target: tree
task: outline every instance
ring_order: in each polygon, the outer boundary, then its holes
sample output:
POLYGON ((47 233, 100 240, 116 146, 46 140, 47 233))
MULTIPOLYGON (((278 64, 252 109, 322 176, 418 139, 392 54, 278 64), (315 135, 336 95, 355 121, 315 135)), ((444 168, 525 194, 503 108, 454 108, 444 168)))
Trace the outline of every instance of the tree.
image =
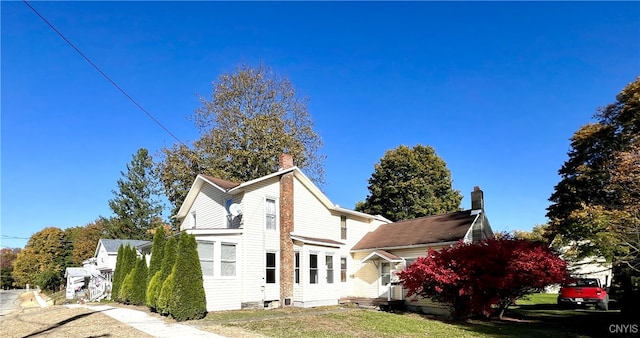
POLYGON ((549 244, 549 240, 547 234, 549 226, 548 224, 538 224, 533 227, 531 231, 513 230, 513 237, 517 239, 521 239, 525 240, 541 242, 549 244))
POLYGON ((489 239, 476 243, 460 243, 453 247, 446 247, 438 251, 430 249, 425 257, 420 257, 406 269, 400 272, 399 276, 409 296, 416 295, 429 298, 434 301, 446 303, 451 307, 453 317, 457 319, 465 319, 474 314, 481 314, 489 315, 493 313, 493 307, 497 306, 498 317, 502 317, 505 309, 517 299, 551 284, 562 282, 567 276, 566 263, 542 243, 515 239, 507 235, 497 239, 489 239))
POLYGON ((106 226, 103 220, 99 219, 82 227, 67 228, 65 231, 72 246, 71 257, 71 264, 77 266, 82 265, 82 262, 92 257, 95 253, 97 243, 105 234, 106 230, 106 226))
POLYGON ((197 244, 194 236, 185 232, 181 233, 178 245, 176 261, 172 269, 173 285, 169 287, 171 291, 168 303, 168 311, 171 316, 178 321, 190 320, 203 318, 206 314, 206 298, 203 283, 202 271, 197 250, 197 244))
POLYGON ((166 304, 168 303, 168 293, 164 299, 164 306, 160 308, 160 294, 162 290, 163 284, 171 272, 176 259, 177 251, 177 243, 176 238, 172 236, 165 242, 164 247, 163 259, 161 265, 161 269, 154 274, 151 279, 148 286, 146 304, 150 309, 152 311, 168 314, 168 309, 166 304))
POLYGON ((146 240, 151 238, 149 231, 162 223, 161 215, 163 207, 158 198, 160 191, 159 183, 153 175, 153 160, 146 149, 140 148, 132 158, 131 162, 127 166, 127 173, 121 172, 122 178, 117 180, 118 190, 113 192, 115 198, 109 201, 109 205, 115 216, 109 219, 102 219, 108 224, 107 229, 108 235, 113 238, 146 240))
POLYGON ((213 84, 211 99, 200 97, 202 106, 195 111, 193 119, 200 133, 200 138, 194 142, 191 148, 183 144, 163 149, 164 158, 157 167, 168 198, 174 206, 174 211, 179 208, 197 174, 206 174, 237 182, 243 182, 269 174, 278 170, 278 156, 284 152, 293 155, 297 166, 303 169, 315 183, 322 184, 324 179, 322 164, 324 157, 318 153, 322 143, 320 137, 312 130, 313 122, 307 110, 307 99, 299 97, 290 81, 275 75, 269 67, 261 65, 257 67, 243 66, 237 67, 235 73, 221 75, 213 84))
POLYGON ((595 116, 596 122, 581 127, 572 137, 568 158, 559 171, 561 178, 550 198, 551 204, 547 210, 547 216, 550 220, 549 237, 559 236, 564 243, 573 246, 579 258, 602 256, 615 263, 616 256, 625 254, 627 247, 620 244, 616 237, 626 231, 618 226, 628 223, 616 217, 626 218, 620 211, 626 211, 637 202, 633 197, 638 187, 615 172, 622 172, 629 178, 637 177, 640 168, 634 160, 634 152, 640 132, 640 77, 623 89, 616 97, 616 102, 600 109, 595 116))
POLYGON ((135 266, 137 256, 136 249, 127 244, 128 245, 122 245, 119 247, 115 270, 112 279, 112 298, 117 301, 123 301, 120 297, 120 292, 124 283, 126 276, 132 271, 135 266))
POLYGON ((386 152, 383 158, 375 166, 374 172, 369 180, 369 194, 364 202, 358 202, 355 210, 371 214, 379 214, 389 219, 396 221, 431 215, 458 211, 462 197, 459 191, 453 189, 451 175, 444 162, 430 146, 417 145, 412 148, 402 145, 397 148, 386 152))
POLYGON ((148 270, 145 257, 142 256, 135 259, 135 266, 127 275, 124 280, 120 289, 119 298, 123 303, 134 305, 144 305, 146 300, 147 278, 148 270))
MULTIPOLYGON (((70 251, 64 231, 55 227, 47 227, 31 236, 24 249, 17 256, 14 265, 13 276, 17 285, 22 286, 36 283, 40 274, 57 275, 57 276, 40 277, 39 281, 45 280, 61 281, 65 269, 70 259, 70 251)), ((52 286, 57 287, 58 285, 52 286)))
POLYGON ((8 289, 14 286, 13 269, 13 265, 16 258, 18 254, 21 250, 20 248, 2 248, 0 251, 0 289, 8 289))
POLYGON ((147 283, 161 268, 164 252, 164 247, 166 240, 166 235, 163 227, 158 227, 155 232, 152 246, 150 262, 148 272, 148 279, 147 283))

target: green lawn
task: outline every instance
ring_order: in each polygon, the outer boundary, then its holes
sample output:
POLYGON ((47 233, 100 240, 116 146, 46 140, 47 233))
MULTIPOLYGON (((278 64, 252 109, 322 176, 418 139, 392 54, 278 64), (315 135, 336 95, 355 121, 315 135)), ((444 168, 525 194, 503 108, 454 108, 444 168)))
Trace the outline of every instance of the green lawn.
POLYGON ((210 313, 205 319, 197 322, 202 327, 218 325, 244 329, 272 337, 428 337, 598 337, 606 335, 609 324, 617 320, 618 311, 603 312, 590 309, 567 310, 556 307, 556 294, 535 294, 519 301, 506 312, 503 320, 479 318, 462 323, 443 318, 412 313, 391 313, 345 306, 320 307, 308 309, 298 308, 290 308, 267 310, 250 310, 230 311, 210 313))

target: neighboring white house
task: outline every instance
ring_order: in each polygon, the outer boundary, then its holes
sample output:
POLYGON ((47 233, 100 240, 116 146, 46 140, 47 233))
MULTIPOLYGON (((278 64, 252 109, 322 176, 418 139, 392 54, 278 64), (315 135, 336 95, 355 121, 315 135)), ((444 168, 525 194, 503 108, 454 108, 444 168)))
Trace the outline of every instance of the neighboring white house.
POLYGON ((339 207, 331 202, 293 163, 291 156, 283 155, 280 159, 281 168, 278 172, 240 184, 202 175, 197 176, 176 217, 181 221, 180 230, 195 235, 202 268, 208 311, 285 306, 291 305, 305 307, 338 304, 340 299, 348 297, 389 298, 402 299, 402 289, 389 290, 395 272, 403 268, 414 259, 425 254, 428 249, 452 245, 461 240, 473 241, 494 236, 484 212, 482 191, 477 187, 472 196, 474 205, 471 210, 394 223, 381 216, 375 216, 339 207))
MULTIPOLYGON (((83 261, 83 267, 72 267, 66 268, 65 277, 67 281, 66 286, 66 299, 81 298, 92 301, 111 297, 112 276, 115 269, 118 251, 120 245, 128 245, 137 248, 149 242, 148 241, 138 240, 108 239, 100 239, 93 257, 83 261)), ((138 254, 142 254, 138 249, 138 254)))

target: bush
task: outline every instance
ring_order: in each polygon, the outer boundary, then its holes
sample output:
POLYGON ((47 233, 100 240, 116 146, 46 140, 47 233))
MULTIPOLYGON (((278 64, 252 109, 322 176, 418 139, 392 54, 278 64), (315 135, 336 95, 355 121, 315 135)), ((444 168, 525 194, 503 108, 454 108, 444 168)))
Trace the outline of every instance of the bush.
POLYGON ((40 289, 49 291, 53 292, 57 291, 62 283, 62 278, 60 273, 56 271, 49 270, 42 272, 37 275, 35 280, 35 284, 40 287, 40 289))
POLYGON ((203 318, 206 314, 206 298, 203 283, 202 271, 197 250, 197 244, 194 236, 183 232, 180 236, 177 253, 176 261, 172 270, 173 280, 172 292, 168 304, 168 310, 170 315, 178 321, 190 320, 203 318))

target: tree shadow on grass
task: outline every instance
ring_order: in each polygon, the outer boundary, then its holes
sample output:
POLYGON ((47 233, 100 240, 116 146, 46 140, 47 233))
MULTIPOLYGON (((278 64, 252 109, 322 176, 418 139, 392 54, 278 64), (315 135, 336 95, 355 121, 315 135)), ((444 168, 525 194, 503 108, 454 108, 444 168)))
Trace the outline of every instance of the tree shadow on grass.
POLYGON ((456 321, 442 317, 423 316, 431 320, 438 320, 470 332, 478 333, 493 337, 582 337, 640 337, 639 333, 625 332, 612 332, 612 325, 622 324, 629 325, 636 324, 621 316, 620 311, 601 311, 586 309, 561 309, 554 305, 543 304, 523 305, 507 311, 503 319, 479 317, 470 319, 464 322, 456 321))
MULTIPOLYGON (((28 338, 37 336, 43 334, 45 334, 62 326, 69 323, 82 318, 101 312, 110 310, 109 308, 104 310, 94 311, 92 312, 80 314, 66 319, 52 325, 44 329, 30 334, 22 337, 24 338, 28 338)), ((96 338, 99 337, 105 337, 110 336, 108 333, 107 335, 91 336, 96 338)))

